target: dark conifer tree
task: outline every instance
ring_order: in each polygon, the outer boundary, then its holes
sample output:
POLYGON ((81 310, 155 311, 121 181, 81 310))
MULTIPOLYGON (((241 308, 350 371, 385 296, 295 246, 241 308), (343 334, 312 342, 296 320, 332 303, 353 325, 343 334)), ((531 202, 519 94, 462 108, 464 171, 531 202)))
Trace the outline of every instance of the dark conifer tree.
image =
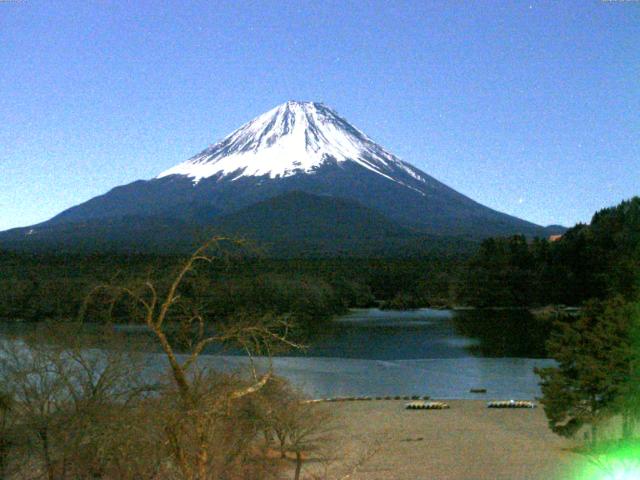
POLYGON ((621 296, 605 301, 589 301, 578 319, 564 314, 555 323, 553 332, 547 346, 550 354, 558 362, 558 366, 535 370, 541 378, 542 402, 552 431, 564 436, 572 436, 582 427, 588 424, 591 428, 591 442, 595 443, 598 438, 598 427, 601 422, 615 414, 622 414, 625 426, 622 436, 628 436, 639 410, 635 403, 640 397, 640 386, 637 382, 640 352, 635 344, 638 318, 635 306, 625 302, 621 296))

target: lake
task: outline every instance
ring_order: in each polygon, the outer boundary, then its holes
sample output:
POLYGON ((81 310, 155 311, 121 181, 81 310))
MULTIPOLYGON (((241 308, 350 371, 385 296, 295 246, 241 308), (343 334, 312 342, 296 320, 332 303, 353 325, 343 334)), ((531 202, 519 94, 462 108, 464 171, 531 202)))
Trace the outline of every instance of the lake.
MULTIPOLYGON (((539 395, 538 379, 532 368, 552 365, 553 361, 545 358, 541 347, 543 328, 526 312, 458 312, 447 310, 384 311, 376 309, 356 310, 332 322, 315 335, 309 349, 273 359, 276 373, 287 378, 314 398, 345 396, 429 395, 433 398, 450 399, 533 399, 539 395), (472 388, 487 388, 487 394, 470 394, 472 388)), ((243 368, 248 360, 240 355, 211 354, 201 356, 199 365, 225 370, 243 368)), ((149 371, 159 371, 165 367, 164 356, 149 352, 149 371)), ((268 359, 257 359, 258 363, 266 368, 268 359)))
MULTIPOLYGON (((541 355, 540 327, 529 313, 521 311, 511 312, 456 312, 448 310, 423 309, 408 311, 384 311, 376 309, 355 310, 336 320, 315 336, 313 343, 306 352, 272 359, 277 373, 289 379, 313 397, 352 396, 424 395, 444 399, 533 399, 539 395, 538 377, 533 373, 533 368, 554 365, 552 360, 537 357, 541 355), (470 394, 471 388, 486 388, 487 394, 470 394)), ((224 356, 209 355, 202 358, 202 364, 227 369, 237 368, 245 363, 244 357, 230 355, 224 356)))

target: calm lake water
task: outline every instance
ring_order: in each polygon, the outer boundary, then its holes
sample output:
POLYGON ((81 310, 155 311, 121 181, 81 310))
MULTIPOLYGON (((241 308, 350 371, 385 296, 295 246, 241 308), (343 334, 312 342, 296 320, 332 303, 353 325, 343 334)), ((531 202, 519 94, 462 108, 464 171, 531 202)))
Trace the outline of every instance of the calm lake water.
MULTIPOLYGON (((532 317, 525 312, 456 312, 443 310, 383 311, 376 309, 356 310, 334 321, 315 337, 312 345, 306 352, 272 359, 277 373, 289 379, 312 397, 350 396, 429 395, 433 398, 452 399, 472 398, 489 399, 532 399, 539 395, 538 379, 532 368, 550 365, 554 362, 542 357, 540 334, 532 317), (486 388, 487 394, 471 394, 470 388, 486 388)), ((248 360, 240 355, 209 354, 201 356, 200 365, 225 370, 243 368, 248 360)), ((149 353, 149 371, 160 371, 166 365, 162 355, 149 353)), ((258 359, 258 363, 266 367, 267 359, 258 359)))
MULTIPOLYGON (((338 319, 317 335, 309 349, 303 354, 275 358, 273 362, 276 372, 290 380, 315 398, 337 396, 429 395, 433 398, 450 399, 533 399, 540 394, 537 377, 532 368, 552 365, 553 361, 541 357, 540 334, 532 317, 526 312, 461 312, 425 309, 409 311, 383 311, 376 309, 356 310, 338 319), (487 394, 470 394, 471 388, 486 388, 487 394)), ((202 364, 217 368, 234 369, 242 366, 246 361, 242 356, 203 356, 202 364)))

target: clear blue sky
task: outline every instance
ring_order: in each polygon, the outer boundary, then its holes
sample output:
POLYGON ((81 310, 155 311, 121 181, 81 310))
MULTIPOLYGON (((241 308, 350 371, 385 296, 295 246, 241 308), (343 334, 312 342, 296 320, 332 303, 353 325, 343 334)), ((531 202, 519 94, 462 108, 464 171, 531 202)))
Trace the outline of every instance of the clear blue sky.
POLYGON ((551 1, 290 1, 142 1, 4 0, 0 2, 0 230, 36 223, 120 184, 151 177, 202 150, 253 117, 289 99, 323 101, 392 152, 463 193, 491 207, 541 224, 586 222, 594 211, 640 193, 640 2, 575 0, 551 1))

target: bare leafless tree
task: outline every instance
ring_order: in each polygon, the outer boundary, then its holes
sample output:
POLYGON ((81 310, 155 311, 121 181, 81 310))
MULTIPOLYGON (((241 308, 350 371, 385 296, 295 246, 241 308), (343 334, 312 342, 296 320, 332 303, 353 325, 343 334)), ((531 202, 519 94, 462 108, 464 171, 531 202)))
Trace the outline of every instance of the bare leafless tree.
POLYGON ((9 421, 16 423, 20 441, 7 447, 25 474, 52 479, 142 479, 225 480, 274 478, 284 464, 268 454, 270 436, 281 437, 282 448, 297 458, 295 478, 299 480, 304 458, 320 454, 320 445, 328 439, 328 417, 323 410, 303 403, 300 393, 274 374, 270 357, 282 349, 302 347, 291 339, 291 326, 286 316, 249 314, 245 311, 228 320, 210 318, 200 296, 207 296, 207 282, 196 276, 196 266, 216 261, 226 247, 243 248, 245 243, 217 236, 195 252, 170 279, 148 280, 136 285, 103 285, 95 288, 85 301, 77 323, 53 324, 36 329, 34 333, 2 343, 0 355, 0 383, 8 389, 0 404, 0 429, 9 421), (198 358, 212 344, 239 346, 246 353, 248 372, 225 373, 207 368, 198 358), (142 324, 151 339, 151 345, 136 345, 110 321, 116 312, 142 324), (169 366, 166 376, 147 378, 148 349, 160 349, 169 366), (267 359, 259 369, 256 356, 267 359))
POLYGON ((288 438, 289 448, 294 452, 296 463, 294 479, 299 480, 303 464, 304 455, 310 455, 319 450, 328 443, 334 441, 333 434, 335 428, 332 424, 332 417, 329 411, 321 405, 311 405, 298 402, 289 412, 289 418, 287 422, 288 438))
POLYGON ((372 438, 366 437, 351 437, 343 435, 338 435, 329 442, 321 444, 315 455, 321 467, 308 474, 304 479, 311 480, 351 480, 372 458, 380 453, 389 439, 389 434, 381 433, 372 438))
POLYGON ((19 446, 13 453, 24 453, 25 458, 38 460, 32 463, 35 470, 42 469, 45 477, 50 480, 81 476, 79 470, 100 472, 102 446, 98 432, 111 419, 108 415, 115 407, 124 408, 142 395, 145 389, 139 375, 142 370, 140 361, 119 335, 102 333, 92 335, 82 331, 81 326, 60 323, 46 325, 25 336, 2 340, 0 344, 0 384, 4 385, 12 403, 11 414, 19 446))
MULTIPOLYGON (((266 371, 258 372, 253 359, 256 354, 270 359, 275 349, 283 346, 296 348, 300 346, 289 339, 290 325, 286 318, 268 315, 259 317, 245 315, 230 322, 213 321, 194 299, 185 299, 181 293, 181 288, 195 272, 196 265, 212 263, 227 248, 245 248, 245 242, 223 237, 215 237, 194 252, 179 269, 164 293, 150 280, 141 285, 130 287, 107 285, 97 287, 87 299, 79 317, 84 320, 89 305, 96 296, 107 297, 110 311, 125 297, 140 313, 140 319, 160 347, 169 363, 171 386, 164 392, 173 408, 166 416, 167 422, 165 429, 166 443, 183 479, 202 480, 224 477, 224 473, 216 472, 214 459, 230 442, 216 433, 229 430, 229 421, 240 400, 261 390, 274 375, 270 360, 266 371), (235 344, 245 351, 249 360, 250 380, 233 382, 222 385, 214 380, 221 378, 198 367, 198 358, 208 346, 215 344, 235 344), (172 334, 177 331, 182 332, 180 345, 186 352, 180 356, 171 340, 172 334)), ((239 442, 234 431, 234 446, 239 442)), ((237 423, 233 427, 238 429, 243 426, 237 423)))
POLYGON ((334 434, 337 428, 335 419, 331 412, 325 405, 309 403, 301 393, 293 387, 284 379, 274 375, 261 391, 260 396, 263 400, 262 405, 264 422, 263 426, 272 432, 267 437, 275 437, 281 458, 286 458, 288 452, 295 457, 295 480, 299 479, 305 458, 312 456, 320 458, 328 453, 328 446, 335 445, 337 438, 334 434))

